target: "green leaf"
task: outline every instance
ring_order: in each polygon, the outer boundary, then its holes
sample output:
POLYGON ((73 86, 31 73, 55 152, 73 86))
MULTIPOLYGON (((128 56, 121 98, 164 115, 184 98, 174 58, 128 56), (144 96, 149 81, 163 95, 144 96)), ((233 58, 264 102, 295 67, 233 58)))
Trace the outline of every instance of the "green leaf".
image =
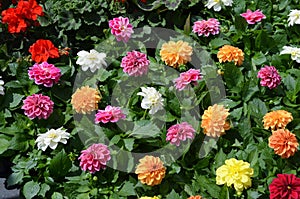
POLYGON ((253 100, 249 102, 248 108, 250 112, 251 115, 262 120, 263 117, 268 111, 267 107, 263 101, 257 98, 253 99, 253 100))
POLYGON ((181 199, 180 195, 173 190, 172 189, 171 193, 166 196, 166 199, 181 199))
POLYGON ((40 187, 38 183, 33 181, 30 181, 26 183, 23 188, 23 193, 26 199, 30 199, 37 195, 40 189, 40 187))
POLYGON ((9 147, 10 145, 10 141, 8 139, 10 138, 7 136, 3 136, 5 135, 0 134, 0 155, 6 151, 9 147))
POLYGON ((207 191, 210 195, 211 196, 214 198, 218 198, 219 194, 221 190, 221 188, 215 184, 216 183, 210 180, 204 176, 198 176, 197 179, 197 181, 199 185, 202 189, 207 191))
POLYGON ((146 120, 140 120, 135 123, 134 128, 131 134, 130 135, 135 137, 138 138, 152 137, 156 137, 161 133, 159 128, 154 124, 150 121, 146 120))
POLYGON ((16 185, 23 181, 23 179, 24 173, 21 171, 17 172, 15 172, 10 175, 7 180, 7 185, 9 186, 16 185))
POLYGON ((18 105, 21 101, 24 96, 25 95, 16 94, 18 93, 13 93, 13 100, 9 105, 10 108, 15 108, 17 105, 18 107, 18 105))
POLYGON ((51 197, 51 199, 63 199, 63 195, 62 194, 58 192, 54 192, 51 197))
POLYGON ((244 77, 242 73, 238 67, 233 64, 227 64, 225 68, 224 74, 224 78, 227 86, 228 86, 228 88, 235 90, 240 91, 243 86, 244 78, 244 77))
POLYGON ((228 188, 225 184, 222 188, 218 198, 223 199, 230 199, 228 188))
POLYGON ((125 182, 120 191, 119 190, 119 195, 122 196, 136 196, 136 194, 134 188, 134 184, 130 182, 125 182))
POLYGON ((72 166, 72 162, 71 161, 63 149, 62 151, 61 151, 55 155, 55 156, 50 162, 49 169, 49 173, 50 171, 51 176, 56 177, 63 177, 67 174, 69 170, 72 166))
POLYGON ((222 38, 216 38, 212 40, 210 40, 212 41, 208 44, 214 49, 218 48, 226 44, 230 44, 230 42, 226 40, 225 40, 222 38))
POLYGON ((126 139, 123 140, 125 145, 126 149, 128 149, 128 151, 132 151, 134 142, 134 139, 130 138, 126 139))
POLYGON ((253 65, 259 65, 263 64, 267 60, 264 54, 260 52, 257 52, 252 58, 251 60, 253 65))
POLYGON ((41 188, 38 194, 38 195, 43 197, 44 198, 45 198, 46 192, 50 190, 50 186, 49 185, 44 183, 44 184, 41 185, 41 188))

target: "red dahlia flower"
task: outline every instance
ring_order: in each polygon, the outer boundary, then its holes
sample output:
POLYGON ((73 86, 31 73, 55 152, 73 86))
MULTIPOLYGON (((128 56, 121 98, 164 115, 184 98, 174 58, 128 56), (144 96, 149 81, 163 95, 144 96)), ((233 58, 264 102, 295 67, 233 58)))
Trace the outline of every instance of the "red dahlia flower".
POLYGON ((279 174, 278 173, 277 178, 275 178, 269 186, 270 194, 270 199, 299 199, 300 197, 300 178, 298 178, 293 174, 279 174))
POLYGON ((47 58, 58 58, 59 56, 59 51, 50 40, 38 39, 34 44, 30 46, 29 51, 32 55, 32 59, 36 62, 38 63, 45 62, 49 59, 47 58))

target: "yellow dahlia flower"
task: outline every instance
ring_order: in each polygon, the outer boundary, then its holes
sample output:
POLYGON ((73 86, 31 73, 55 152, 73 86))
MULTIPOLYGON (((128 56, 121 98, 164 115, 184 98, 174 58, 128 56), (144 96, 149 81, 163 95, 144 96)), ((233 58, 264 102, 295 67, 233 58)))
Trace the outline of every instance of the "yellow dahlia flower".
POLYGON ((251 177, 253 176, 254 171, 251 167, 250 169, 250 164, 241 160, 238 160, 234 158, 232 158, 225 161, 225 165, 223 165, 216 170, 216 183, 219 185, 226 184, 229 188, 229 186, 234 185, 235 190, 236 190, 238 195, 240 195, 244 189, 246 189, 252 185, 251 177))
POLYGON ((138 161, 141 163, 139 163, 135 172, 137 175, 138 173, 138 178, 141 182, 142 184, 146 184, 150 186, 152 186, 160 184, 163 178, 165 177, 166 169, 163 165, 163 162, 159 159, 161 158, 157 157, 146 155, 146 156, 138 161))
POLYGON ((74 110, 78 113, 86 114, 98 109, 98 103, 101 99, 100 94, 97 90, 88 86, 84 86, 82 87, 77 89, 75 93, 72 95, 71 102, 72 105, 74 110))
POLYGON ((226 120, 229 114, 229 109, 225 109, 223 105, 219 105, 215 104, 213 106, 209 106, 207 110, 205 110, 203 115, 202 116, 202 121, 201 126, 204 130, 204 134, 205 134, 212 137, 219 137, 225 134, 225 130, 229 130, 230 128, 230 124, 226 120))
POLYGON ((167 64, 165 65, 172 66, 173 68, 177 68, 180 65, 185 64, 190 61, 191 61, 192 50, 194 50, 192 48, 188 43, 181 40, 180 40, 176 42, 172 41, 167 42, 169 43, 164 43, 160 51, 160 55, 162 60, 163 61, 167 64))
POLYGON ((272 132, 274 130, 280 129, 284 129, 288 123, 292 121, 293 119, 292 115, 290 112, 283 110, 275 110, 277 111, 272 111, 266 114, 263 118, 264 128, 267 129, 271 128, 272 132))
POLYGON ((243 63, 244 59, 244 54, 242 50, 236 47, 228 45, 224 45, 221 49, 220 47, 218 54, 217 52, 217 58, 218 58, 220 63, 225 62, 229 62, 234 61, 235 65, 241 66, 240 65, 243 63))

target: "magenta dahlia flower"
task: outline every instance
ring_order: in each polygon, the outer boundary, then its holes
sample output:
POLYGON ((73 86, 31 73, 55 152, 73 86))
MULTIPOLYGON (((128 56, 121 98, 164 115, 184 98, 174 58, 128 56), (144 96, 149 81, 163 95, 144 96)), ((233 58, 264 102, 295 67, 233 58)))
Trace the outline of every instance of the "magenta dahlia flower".
POLYGON ((249 9, 246 10, 248 11, 239 15, 243 17, 246 19, 246 20, 248 24, 254 24, 261 21, 261 20, 266 18, 266 17, 259 9, 253 12, 249 9))
POLYGON ((214 35, 219 34, 220 26, 220 24, 218 20, 214 18, 211 18, 207 20, 203 20, 194 22, 193 28, 193 32, 198 34, 198 36, 202 36, 203 35, 207 37, 211 34, 214 35))
POLYGON ((129 52, 128 51, 126 56, 122 58, 121 67, 122 67, 124 72, 131 76, 142 76, 142 75, 147 73, 148 71, 149 66, 150 62, 147 58, 147 55, 143 53, 136 51, 132 50, 134 51, 129 52))
POLYGON ((181 122, 183 123, 177 124, 172 126, 167 130, 166 141, 170 141, 170 143, 174 145, 179 146, 181 141, 185 141, 187 139, 193 139, 194 137, 195 130, 194 129, 191 125, 186 122, 181 122))
POLYGON ((181 73, 179 77, 178 78, 174 80, 176 88, 176 89, 181 90, 183 90, 188 84, 193 83, 195 85, 196 85, 198 80, 202 79, 200 72, 200 70, 193 69, 189 69, 188 71, 181 73))
POLYGON ((109 105, 104 109, 106 110, 98 110, 98 112, 95 116, 95 123, 101 123, 99 122, 105 123, 112 122, 114 123, 120 120, 121 119, 125 119, 126 117, 126 116, 122 111, 120 107, 114 107, 109 105))
POLYGON ((257 77, 260 78, 261 78, 260 85, 262 86, 266 86, 270 88, 271 89, 276 88, 281 82, 281 77, 278 72, 274 66, 266 66, 262 68, 261 68, 259 72, 258 73, 257 77))
POLYGON ((131 36, 131 35, 133 32, 133 27, 129 22, 129 20, 126 16, 126 18, 119 16, 121 17, 115 18, 113 18, 113 19, 109 21, 109 28, 111 28, 111 34, 115 35, 117 41, 122 41, 127 42, 131 36))
POLYGON ((52 114, 53 110, 54 103, 53 102, 50 98, 50 97, 42 95, 43 94, 34 94, 30 96, 29 96, 24 100, 23 101, 23 106, 21 107, 24 111, 25 115, 29 117, 29 119, 33 119, 37 117, 39 119, 46 119, 52 114))
POLYGON ((46 62, 42 62, 41 64, 36 63, 36 64, 29 68, 28 73, 29 77, 31 80, 35 80, 35 83, 39 85, 43 84, 46 87, 51 87, 58 82, 61 76, 61 72, 59 68, 56 67, 52 64, 50 64, 46 62))
POLYGON ((80 161, 80 166, 84 171, 88 171, 91 173, 95 173, 96 171, 100 171, 101 169, 105 169, 106 167, 107 162, 111 159, 110 152, 107 146, 103 144, 93 144, 85 150, 81 151, 81 154, 79 158, 78 158, 80 161))

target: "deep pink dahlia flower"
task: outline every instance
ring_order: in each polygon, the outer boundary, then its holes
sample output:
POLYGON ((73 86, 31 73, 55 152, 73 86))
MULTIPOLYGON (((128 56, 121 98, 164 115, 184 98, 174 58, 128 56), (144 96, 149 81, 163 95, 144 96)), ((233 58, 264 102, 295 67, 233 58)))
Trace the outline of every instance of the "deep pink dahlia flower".
POLYGON ((96 171, 100 171, 101 169, 105 169, 106 167, 107 162, 111 159, 110 152, 107 146, 103 144, 93 144, 85 150, 81 151, 81 154, 79 158, 78 158, 80 161, 80 166, 84 171, 88 171, 91 173, 95 173, 96 171))
POLYGON ((281 82, 281 77, 278 72, 274 66, 266 66, 262 68, 261 67, 260 72, 259 70, 257 78, 261 78, 260 84, 262 85, 260 86, 266 86, 272 89, 276 88, 281 82))
POLYGON ((48 64, 47 62, 43 62, 40 64, 36 63, 31 67, 29 68, 28 73, 29 77, 31 80, 35 80, 35 83, 39 85, 43 84, 46 87, 51 87, 58 82, 61 76, 61 72, 59 68, 56 67, 52 64, 48 64))
POLYGON ((130 51, 132 52, 127 52, 127 54, 126 56, 122 58, 121 67, 122 67, 124 72, 131 76, 142 76, 142 75, 147 73, 148 71, 149 66, 150 62, 147 58, 147 55, 143 53, 136 51, 130 51))
POLYGON ((170 143, 174 145, 179 146, 181 141, 185 141, 187 139, 193 139, 194 137, 195 130, 194 129, 191 125, 186 122, 181 122, 183 123, 177 124, 172 126, 167 130, 166 141, 170 141, 170 143))
POLYGON ((131 36, 131 35, 133 32, 133 28, 131 24, 130 25, 129 20, 126 16, 126 18, 119 16, 121 17, 115 18, 109 21, 109 28, 111 28, 111 33, 116 36, 117 41, 122 41, 127 42, 131 36))
POLYGON ((114 107, 109 105, 104 109, 106 110, 98 110, 98 112, 95 116, 95 123, 101 123, 99 122, 105 123, 112 122, 114 123, 120 120, 121 119, 125 119, 126 117, 126 116, 122 111, 120 107, 114 107))
POLYGON ((203 35, 207 37, 211 34, 214 35, 219 34, 220 27, 219 29, 220 24, 218 20, 214 18, 211 18, 207 20, 203 20, 194 22, 193 28, 193 32, 198 34, 198 36, 202 36, 203 35))
POLYGON ((261 20, 266 18, 266 17, 259 9, 253 12, 249 9, 246 10, 248 11, 239 15, 243 17, 246 19, 246 20, 248 24, 254 24, 261 21, 261 20))
POLYGON ((36 118, 41 119, 41 118, 46 119, 52 114, 53 110, 54 103, 53 102, 50 98, 50 97, 42 95, 43 94, 34 94, 30 96, 28 96, 24 101, 23 99, 23 104, 22 108, 24 111, 25 115, 32 119, 36 118))
POLYGON ((176 89, 181 90, 183 90, 187 85, 191 83, 196 84, 198 80, 202 79, 200 72, 200 70, 193 69, 189 69, 188 71, 181 73, 179 77, 178 78, 174 80, 176 88, 176 89))

